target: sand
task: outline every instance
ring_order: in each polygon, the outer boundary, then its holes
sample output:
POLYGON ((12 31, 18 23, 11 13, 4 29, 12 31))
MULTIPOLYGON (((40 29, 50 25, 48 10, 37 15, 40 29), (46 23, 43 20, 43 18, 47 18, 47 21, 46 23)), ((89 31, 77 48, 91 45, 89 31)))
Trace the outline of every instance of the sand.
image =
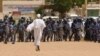
POLYGON ((36 52, 35 49, 34 43, 33 42, 29 42, 25 43, 27 42, 21 43, 17 42, 17 43, 13 45, 14 44, 8 43, 9 44, 0 43, 0 56, 100 56, 100 43, 88 42, 83 41, 79 42, 75 42, 71 41, 73 42, 42 42, 41 45, 41 51, 40 52, 36 52))

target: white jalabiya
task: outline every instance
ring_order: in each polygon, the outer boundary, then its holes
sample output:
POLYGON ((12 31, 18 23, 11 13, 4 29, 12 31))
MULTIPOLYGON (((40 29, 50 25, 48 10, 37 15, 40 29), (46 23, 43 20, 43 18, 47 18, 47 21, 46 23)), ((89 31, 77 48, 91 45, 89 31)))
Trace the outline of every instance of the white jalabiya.
POLYGON ((40 45, 40 43, 42 36, 43 30, 46 26, 44 21, 41 19, 35 19, 29 26, 28 24, 27 31, 31 31, 34 30, 34 40, 35 38, 34 42, 36 46, 39 45, 40 45))
POLYGON ((33 30, 34 26, 34 24, 32 23, 30 24, 29 24, 26 30, 29 32, 31 32, 33 30))

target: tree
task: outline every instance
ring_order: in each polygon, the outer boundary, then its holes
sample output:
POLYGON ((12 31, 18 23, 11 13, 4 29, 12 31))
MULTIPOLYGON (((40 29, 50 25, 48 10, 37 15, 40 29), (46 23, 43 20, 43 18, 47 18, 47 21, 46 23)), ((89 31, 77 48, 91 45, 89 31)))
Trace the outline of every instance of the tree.
POLYGON ((51 2, 52 7, 53 11, 57 11, 60 12, 60 13, 62 17, 67 10, 67 12, 71 9, 69 8, 73 8, 75 6, 81 7, 82 5, 83 3, 84 5, 85 0, 46 0, 46 2, 51 2))
POLYGON ((85 2, 85 0, 72 0, 73 6, 74 7, 75 6, 82 7, 82 3, 83 5, 85 2))
POLYGON ((83 3, 84 5, 85 1, 86 0, 55 0, 51 3, 53 3, 53 10, 56 11, 60 12, 62 15, 67 11, 67 12, 71 9, 69 8, 73 8, 75 6, 81 7, 83 3))
POLYGON ((60 12, 62 16, 66 11, 69 11, 72 6, 72 4, 71 0, 54 0, 53 5, 53 10, 56 11, 60 12))
POLYGON ((36 14, 43 14, 43 10, 44 10, 43 6, 39 6, 41 7, 35 9, 36 14))

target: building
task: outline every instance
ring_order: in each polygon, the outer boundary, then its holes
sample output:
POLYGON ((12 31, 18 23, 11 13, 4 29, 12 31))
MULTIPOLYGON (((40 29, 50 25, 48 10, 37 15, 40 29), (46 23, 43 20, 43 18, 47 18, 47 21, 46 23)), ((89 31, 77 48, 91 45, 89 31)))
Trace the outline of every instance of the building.
POLYGON ((0 0, 0 9, 1 7, 0 12, 4 14, 2 15, 9 14, 7 13, 12 12, 15 17, 22 16, 28 16, 33 17, 34 11, 36 8, 40 7, 40 6, 45 4, 45 0, 0 0))
POLYGON ((91 0, 87 2, 87 16, 100 16, 100 0, 91 0))

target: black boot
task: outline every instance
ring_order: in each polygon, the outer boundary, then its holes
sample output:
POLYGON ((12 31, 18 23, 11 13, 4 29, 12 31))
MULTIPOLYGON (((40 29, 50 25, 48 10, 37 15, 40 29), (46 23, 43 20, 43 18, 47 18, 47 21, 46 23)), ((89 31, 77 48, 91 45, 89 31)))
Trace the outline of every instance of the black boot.
POLYGON ((100 40, 98 40, 98 43, 100 43, 100 40))
POLYGON ((36 51, 40 51, 40 49, 39 45, 37 45, 36 50, 36 51))

